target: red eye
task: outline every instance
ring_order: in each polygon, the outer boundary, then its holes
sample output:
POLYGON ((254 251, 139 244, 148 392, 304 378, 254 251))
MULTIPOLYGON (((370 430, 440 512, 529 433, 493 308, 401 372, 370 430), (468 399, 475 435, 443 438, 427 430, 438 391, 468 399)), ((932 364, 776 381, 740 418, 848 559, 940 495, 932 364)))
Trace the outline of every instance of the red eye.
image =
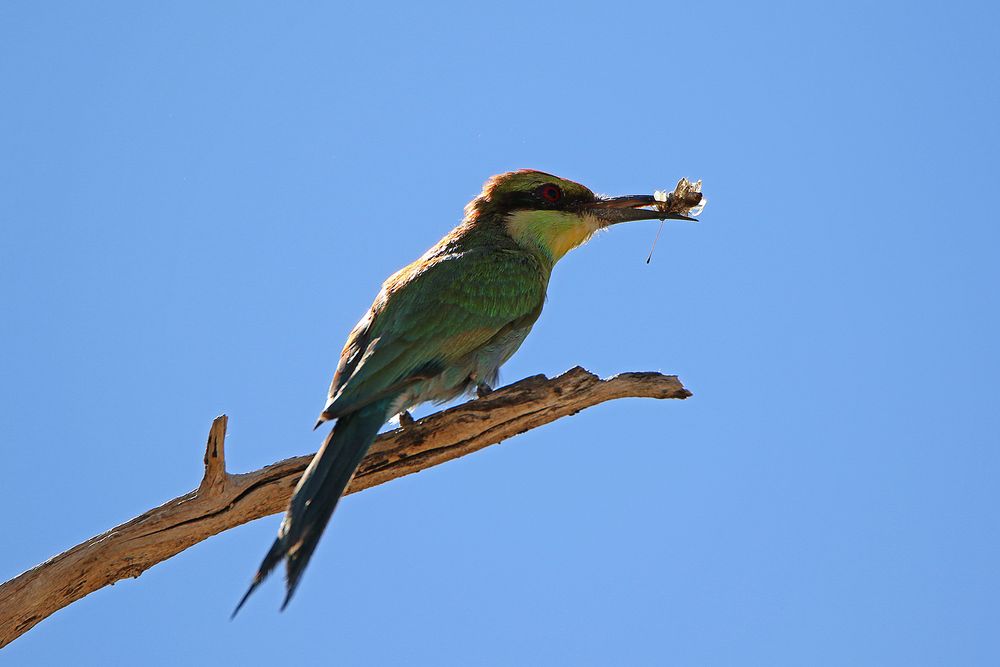
POLYGON ((546 184, 541 186, 538 190, 539 195, 548 202, 553 203, 557 202, 562 198, 563 194, 560 188, 553 184, 546 184))

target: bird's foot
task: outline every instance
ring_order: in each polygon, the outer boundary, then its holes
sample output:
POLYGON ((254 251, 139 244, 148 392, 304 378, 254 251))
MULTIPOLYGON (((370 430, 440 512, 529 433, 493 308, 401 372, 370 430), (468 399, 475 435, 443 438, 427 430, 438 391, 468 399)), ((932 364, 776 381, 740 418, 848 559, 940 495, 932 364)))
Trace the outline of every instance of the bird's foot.
POLYGON ((494 389, 484 382, 479 382, 476 386, 476 394, 478 398, 483 398, 492 393, 493 390, 494 389))
POLYGON ((411 414, 408 410, 402 410, 398 415, 399 423, 401 428, 408 428, 413 425, 415 421, 411 414))

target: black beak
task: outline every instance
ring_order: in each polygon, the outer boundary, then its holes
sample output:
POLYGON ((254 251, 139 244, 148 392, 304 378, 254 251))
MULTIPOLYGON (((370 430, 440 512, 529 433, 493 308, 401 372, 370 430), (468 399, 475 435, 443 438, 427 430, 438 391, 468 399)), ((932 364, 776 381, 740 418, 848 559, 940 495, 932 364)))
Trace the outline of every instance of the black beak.
POLYGON ((662 203, 658 201, 651 195, 629 195, 616 197, 605 197, 586 205, 586 209, 603 222, 604 226, 625 222, 656 219, 661 220, 672 219, 690 221, 697 221, 697 219, 676 213, 665 212, 659 209, 658 205, 662 203))

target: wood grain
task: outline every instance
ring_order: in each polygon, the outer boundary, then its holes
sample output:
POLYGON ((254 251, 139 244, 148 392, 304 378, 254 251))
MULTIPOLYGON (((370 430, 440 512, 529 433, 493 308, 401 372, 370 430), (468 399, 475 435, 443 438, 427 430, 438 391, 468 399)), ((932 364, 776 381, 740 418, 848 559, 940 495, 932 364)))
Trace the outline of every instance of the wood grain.
MULTIPOLYGON (((213 421, 205 453, 205 475, 198 488, 74 547, 0 585, 0 649, 51 614, 94 591, 127 577, 137 577, 150 567, 211 536, 253 520, 284 511, 293 489, 313 455, 290 458, 248 473, 232 474, 225 471, 224 445, 227 417, 222 415, 213 421)), ((602 402, 629 397, 685 399, 691 395, 676 377, 653 372, 627 373, 604 380, 578 366, 553 379, 534 376, 380 436, 364 460, 346 493, 353 493, 452 460, 602 402)))

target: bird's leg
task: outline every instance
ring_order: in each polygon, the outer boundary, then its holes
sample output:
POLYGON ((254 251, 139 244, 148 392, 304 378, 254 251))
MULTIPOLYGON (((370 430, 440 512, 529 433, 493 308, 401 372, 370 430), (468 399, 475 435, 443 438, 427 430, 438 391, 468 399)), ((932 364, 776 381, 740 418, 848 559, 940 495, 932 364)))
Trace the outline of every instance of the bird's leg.
POLYGON ((478 398, 483 398, 493 392, 493 388, 489 386, 486 382, 477 382, 476 387, 476 393, 478 398))
POLYGON ((413 425, 415 421, 411 414, 408 410, 403 410, 398 414, 399 422, 401 428, 408 428, 413 425))

